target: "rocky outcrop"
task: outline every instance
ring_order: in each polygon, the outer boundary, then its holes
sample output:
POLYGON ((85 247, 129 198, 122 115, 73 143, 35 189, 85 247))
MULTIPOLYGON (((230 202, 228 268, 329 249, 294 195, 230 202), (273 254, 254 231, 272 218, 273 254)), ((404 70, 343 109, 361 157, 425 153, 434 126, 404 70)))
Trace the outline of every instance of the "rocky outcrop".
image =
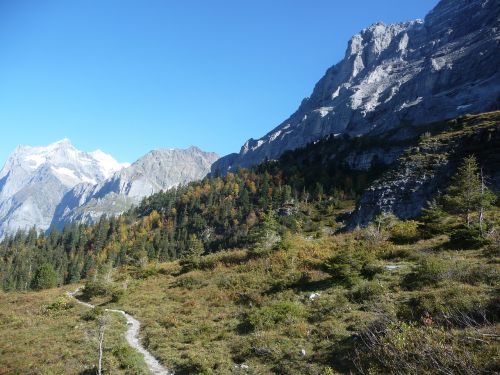
POLYGON ((218 159, 218 154, 205 152, 196 147, 191 147, 187 149, 164 149, 151 151, 127 168, 123 169, 104 181, 96 185, 80 184, 66 194, 57 207, 52 223, 52 227, 61 228, 68 222, 75 222, 92 223, 96 221, 103 215, 114 216, 122 213, 133 205, 138 203, 145 197, 178 185, 184 185, 192 181, 201 179, 209 173, 211 165, 218 159))
POLYGON ((500 86, 500 19, 500 2, 492 0, 443 0, 422 20, 390 25, 377 23, 362 31, 350 40, 344 59, 330 68, 316 85, 310 97, 305 99, 296 112, 276 128, 260 139, 250 139, 242 147, 238 154, 232 154, 222 158, 212 166, 213 174, 225 173, 238 167, 249 167, 267 159, 276 159, 287 150, 295 149, 331 134, 348 134, 352 136, 368 134, 381 135, 394 128, 405 125, 397 135, 403 138, 407 136, 404 128, 457 117, 466 113, 479 113, 499 108, 500 86))
POLYGON ((450 179, 457 166, 465 156, 475 155, 478 159, 493 188, 500 190, 500 136, 500 111, 476 116, 470 116, 450 121, 446 130, 434 136, 424 137, 417 146, 409 148, 393 167, 367 189, 358 202, 356 208, 349 221, 348 229, 366 225, 379 214, 385 212, 391 212, 401 218, 405 219, 417 217, 420 213, 422 208, 440 191, 444 191, 449 184, 450 179))

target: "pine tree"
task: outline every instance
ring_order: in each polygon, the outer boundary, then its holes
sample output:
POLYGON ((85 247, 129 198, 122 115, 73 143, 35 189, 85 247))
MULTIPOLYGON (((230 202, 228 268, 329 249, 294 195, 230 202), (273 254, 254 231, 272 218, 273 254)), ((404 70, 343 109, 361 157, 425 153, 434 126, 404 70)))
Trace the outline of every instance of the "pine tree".
POLYGON ((204 252, 204 247, 202 242, 197 238, 195 234, 191 234, 187 242, 187 250, 185 258, 181 262, 182 267, 185 272, 198 268, 200 263, 201 257, 204 252))
POLYGON ((32 284, 32 287, 37 290, 45 289, 50 288, 57 286, 58 277, 56 272, 53 266, 49 263, 44 263, 39 267, 34 276, 32 284))
POLYGON ((452 181, 452 183, 448 190, 448 194, 444 198, 447 208, 452 212, 462 215, 464 221, 469 228, 472 221, 472 213, 480 211, 479 220, 482 226, 483 215, 484 209, 490 207, 494 201, 494 196, 485 185, 484 180, 480 173, 476 158, 472 155, 464 159, 463 164, 459 167, 457 172, 452 181))
POLYGON ((428 207, 422 210, 422 214, 420 217, 420 222, 419 229, 422 234, 425 238, 430 238, 436 235, 441 234, 445 232, 447 228, 446 222, 447 213, 443 210, 442 206, 438 204, 437 200, 433 199, 429 204, 428 207))

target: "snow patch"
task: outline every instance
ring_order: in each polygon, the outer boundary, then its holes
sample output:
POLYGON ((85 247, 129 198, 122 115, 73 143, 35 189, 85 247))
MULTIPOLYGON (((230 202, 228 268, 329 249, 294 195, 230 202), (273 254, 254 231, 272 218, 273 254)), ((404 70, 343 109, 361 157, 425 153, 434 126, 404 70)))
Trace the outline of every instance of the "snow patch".
POLYGON ((319 113, 322 118, 326 116, 331 112, 333 111, 333 107, 320 107, 320 108, 313 111, 319 113))
POLYGON ((109 178, 113 174, 118 171, 131 165, 128 163, 120 163, 115 160, 111 155, 107 154, 100 150, 97 150, 90 153, 90 154, 98 163, 102 171, 105 178, 109 178))
POLYGON ((468 104, 466 105, 461 105, 457 107, 457 110, 460 111, 466 110, 468 108, 472 106, 472 104, 468 104))
POLYGON ((41 165, 46 162, 46 158, 42 155, 38 154, 33 154, 31 155, 27 155, 25 159, 26 160, 30 162, 32 162, 33 163, 29 165, 31 168, 36 169, 41 165))
POLYGON ((271 135, 269 138, 269 142, 273 142, 275 139, 279 137, 282 132, 283 131, 279 130, 278 131, 272 134, 271 135))
POLYGON ((399 108, 398 111, 400 111, 406 108, 408 108, 417 105, 423 101, 423 98, 421 97, 419 97, 413 101, 407 101, 402 104, 399 108))
POLYGON ((256 145, 252 147, 251 148, 252 151, 254 151, 263 145, 265 142, 265 141, 261 139, 259 140, 258 140, 256 145))

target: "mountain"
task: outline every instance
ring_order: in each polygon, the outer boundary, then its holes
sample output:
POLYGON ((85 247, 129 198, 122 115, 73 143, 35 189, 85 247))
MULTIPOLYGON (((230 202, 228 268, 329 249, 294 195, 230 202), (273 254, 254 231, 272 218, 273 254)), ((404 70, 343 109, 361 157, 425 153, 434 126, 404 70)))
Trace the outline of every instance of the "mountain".
POLYGON ((457 117, 466 113, 479 113, 500 108, 500 47, 500 2, 493 0, 443 0, 422 20, 388 25, 377 23, 363 30, 349 41, 344 59, 329 69, 316 85, 310 97, 303 100, 297 111, 277 127, 260 139, 250 139, 242 147, 238 154, 230 154, 218 160, 212 167, 213 174, 224 173, 238 167, 249 167, 267 159, 276 159, 286 151, 298 148, 331 134, 357 136, 369 134, 383 137, 387 131, 400 128, 397 137, 401 139, 408 137, 408 130, 414 126, 457 117))
POLYGON ((124 212, 133 205, 138 203, 145 197, 178 185, 184 185, 189 182, 204 178, 210 171, 211 165, 218 159, 218 155, 214 153, 204 152, 195 146, 185 149, 163 149, 151 151, 130 166, 119 171, 104 181, 97 184, 82 183, 76 186, 67 193, 56 208, 52 223, 52 227, 61 228, 67 223, 75 221, 89 223, 94 222, 104 214, 108 215, 116 215, 124 212))
POLYGON ((67 192, 75 186, 82 183, 99 184, 127 165, 118 163, 115 159, 99 150, 89 153, 77 150, 67 138, 44 147, 18 146, 10 156, 0 172, 0 238, 19 229, 25 229, 35 226, 43 231, 49 228, 56 207, 67 192))

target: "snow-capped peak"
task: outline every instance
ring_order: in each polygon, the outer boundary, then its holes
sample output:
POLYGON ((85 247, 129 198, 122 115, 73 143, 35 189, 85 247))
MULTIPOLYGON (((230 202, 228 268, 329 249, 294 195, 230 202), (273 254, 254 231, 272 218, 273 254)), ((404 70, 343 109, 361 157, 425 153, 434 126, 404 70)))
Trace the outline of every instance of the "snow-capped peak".
POLYGON ((89 154, 100 164, 102 171, 106 178, 108 178, 114 173, 122 169, 130 166, 130 163, 120 163, 117 161, 110 155, 104 152, 98 149, 89 154))
POLYGON ((111 156, 100 150, 92 152, 85 152, 77 149, 69 139, 65 138, 45 146, 18 146, 11 154, 0 172, 0 238, 6 233, 14 231, 20 228, 28 228, 34 225, 41 229, 48 228, 57 205, 65 194, 76 185, 83 184, 95 185, 104 181, 128 165, 117 161, 111 156))

